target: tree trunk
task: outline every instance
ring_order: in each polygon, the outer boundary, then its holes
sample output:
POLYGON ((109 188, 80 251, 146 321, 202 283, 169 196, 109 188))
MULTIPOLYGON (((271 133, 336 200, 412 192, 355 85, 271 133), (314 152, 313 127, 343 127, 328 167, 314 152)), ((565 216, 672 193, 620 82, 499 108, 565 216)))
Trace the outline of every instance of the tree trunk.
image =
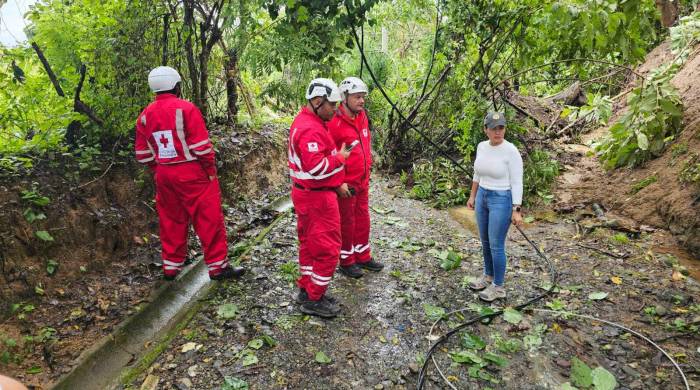
POLYGON ((388 30, 386 27, 382 27, 381 30, 381 52, 384 53, 388 53, 388 30))
POLYGON ((192 95, 195 101, 194 102, 201 110, 202 108, 197 101, 200 95, 199 90, 199 79, 194 54, 192 36, 195 32, 194 21, 194 0, 184 0, 183 4, 184 6, 185 43, 185 48, 188 66, 188 71, 191 84, 192 95))
POLYGON ((238 104, 237 82, 238 76, 238 69, 237 67, 238 57, 236 49, 230 49, 228 53, 228 60, 225 66, 227 100, 227 113, 228 121, 231 126, 235 126, 237 122, 238 104))
POLYGON ((680 10, 679 1, 677 0, 656 0, 656 4, 657 8, 661 14, 661 22, 664 27, 669 27, 673 26, 676 22, 678 18, 680 10))
POLYGON ((163 17, 163 23, 162 48, 162 54, 161 65, 166 66, 168 62, 168 38, 170 23, 169 14, 165 14, 163 17))
POLYGON ((207 118, 208 110, 207 102, 208 84, 208 64, 210 56, 210 51, 207 46, 207 32, 205 24, 202 22, 200 25, 200 39, 201 51, 199 55, 199 94, 195 96, 195 103, 201 110, 203 117, 207 118))

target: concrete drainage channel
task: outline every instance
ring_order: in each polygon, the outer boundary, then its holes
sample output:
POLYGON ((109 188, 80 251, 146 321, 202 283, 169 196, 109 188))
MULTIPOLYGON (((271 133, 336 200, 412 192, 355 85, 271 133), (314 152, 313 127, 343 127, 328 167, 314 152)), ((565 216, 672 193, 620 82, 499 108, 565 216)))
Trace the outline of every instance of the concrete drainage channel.
MULTIPOLYGON (((121 384, 130 382, 153 362, 168 345, 175 335, 185 326, 198 310, 203 299, 207 297, 215 284, 210 282, 206 265, 202 261, 184 270, 181 277, 174 282, 161 285, 152 293, 148 304, 135 314, 120 324, 111 334, 104 337, 92 347, 82 353, 75 368, 56 382, 51 388, 55 390, 98 390, 119 388, 121 384)), ((264 238, 267 234, 292 208, 291 200, 286 196, 271 203, 265 210, 277 216, 257 236, 249 240, 247 249, 237 257, 245 256, 249 249, 264 238)))

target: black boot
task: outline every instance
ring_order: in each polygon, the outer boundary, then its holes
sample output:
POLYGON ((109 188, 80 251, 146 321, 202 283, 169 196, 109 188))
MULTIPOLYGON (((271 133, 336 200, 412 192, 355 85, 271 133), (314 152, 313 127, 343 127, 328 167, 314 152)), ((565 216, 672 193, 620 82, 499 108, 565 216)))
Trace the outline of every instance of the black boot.
POLYGON ((384 264, 378 262, 372 258, 371 258, 369 262, 365 262, 363 263, 359 262, 355 263, 360 267, 374 272, 378 272, 382 270, 384 268, 384 264))
POLYGON ((324 296, 320 300, 316 301, 307 300, 306 302, 301 305, 300 310, 304 313, 324 318, 332 318, 336 317, 340 313, 340 309, 336 307, 324 296))
POLYGON ((310 300, 309 299, 308 294, 305 289, 300 289, 297 295, 296 299, 296 303, 301 305, 305 303, 310 300))
POLYGON ((174 281, 177 277, 179 275, 168 275, 164 274, 163 277, 164 280, 167 281, 174 281))
MULTIPOLYGON (((296 299, 296 303, 302 305, 307 302, 310 302, 308 295, 305 289, 300 289, 297 295, 296 299)), ((327 300, 333 307, 333 309, 336 313, 340 313, 340 309, 338 301, 333 297, 328 294, 326 294, 321 298, 327 300)))
POLYGON ((361 278, 364 274, 357 264, 351 264, 353 265, 345 266, 339 266, 339 271, 344 275, 353 278, 361 278))
POLYGON ((241 267, 228 266, 222 270, 219 274, 214 275, 210 275, 210 279, 215 280, 233 279, 241 277, 245 272, 245 268, 241 267))

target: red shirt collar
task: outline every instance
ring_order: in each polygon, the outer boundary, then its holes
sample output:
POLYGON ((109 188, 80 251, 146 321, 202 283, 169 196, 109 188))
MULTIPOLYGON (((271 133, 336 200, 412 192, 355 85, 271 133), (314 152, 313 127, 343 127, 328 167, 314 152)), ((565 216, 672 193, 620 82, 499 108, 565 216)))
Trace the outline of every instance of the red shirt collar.
POLYGON ((355 115, 355 118, 351 118, 346 112, 344 108, 343 110, 343 105, 341 104, 336 111, 336 112, 340 117, 340 118, 353 125, 357 124, 364 113, 364 110, 363 110, 359 112, 355 115))
POLYGON ((309 115, 315 119, 316 121, 325 126, 325 121, 324 121, 312 110, 307 107, 309 106, 303 106, 301 110, 301 113, 303 113, 307 115, 309 115))
POLYGON ((162 94, 157 94, 155 98, 156 101, 161 100, 169 99, 173 98, 177 98, 178 97, 174 94, 168 93, 164 93, 162 94))

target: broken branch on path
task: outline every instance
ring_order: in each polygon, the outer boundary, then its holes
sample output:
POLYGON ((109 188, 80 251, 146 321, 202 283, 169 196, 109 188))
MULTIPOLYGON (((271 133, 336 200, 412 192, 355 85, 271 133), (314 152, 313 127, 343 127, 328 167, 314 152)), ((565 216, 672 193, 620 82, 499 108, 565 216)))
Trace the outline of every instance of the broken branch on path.
POLYGON ((612 253, 596 247, 590 246, 584 244, 578 243, 577 245, 581 247, 596 251, 611 257, 619 259, 623 259, 629 257, 629 254, 627 253, 620 254, 620 255, 612 253))

